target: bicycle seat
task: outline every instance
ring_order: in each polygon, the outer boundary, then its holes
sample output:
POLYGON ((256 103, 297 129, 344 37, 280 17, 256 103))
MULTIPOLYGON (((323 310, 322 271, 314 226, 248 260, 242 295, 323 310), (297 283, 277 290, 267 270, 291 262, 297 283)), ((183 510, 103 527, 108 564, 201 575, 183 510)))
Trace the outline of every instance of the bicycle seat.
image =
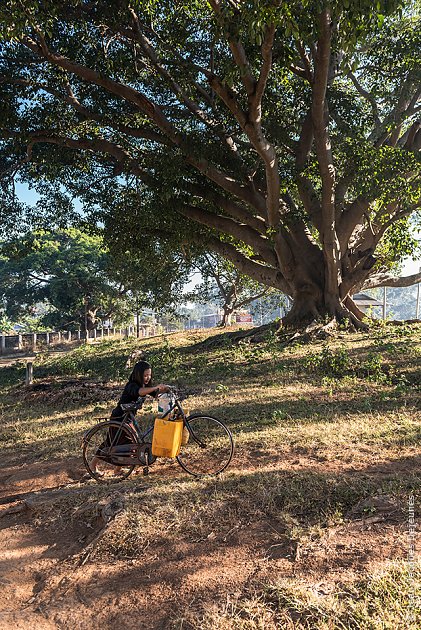
POLYGON ((121 404, 120 406, 123 411, 129 411, 137 409, 136 404, 134 403, 129 403, 125 404, 121 404))
POLYGON ((120 404, 121 409, 124 411, 131 411, 138 410, 142 405, 144 401, 144 398, 140 397, 134 402, 122 404, 120 404))

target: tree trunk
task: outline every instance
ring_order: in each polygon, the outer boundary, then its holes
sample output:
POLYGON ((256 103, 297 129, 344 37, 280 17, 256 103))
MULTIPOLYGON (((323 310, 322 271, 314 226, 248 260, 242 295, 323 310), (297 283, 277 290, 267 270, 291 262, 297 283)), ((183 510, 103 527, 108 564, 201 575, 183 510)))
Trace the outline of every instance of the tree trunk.
POLYGON ((88 330, 89 332, 97 327, 98 320, 96 314, 98 309, 94 308, 89 308, 82 314, 80 319, 81 323, 81 329, 84 331, 88 330))
POLYGON ((293 296, 293 304, 291 309, 282 320, 285 325, 290 326, 296 326, 305 325, 316 319, 320 318, 325 314, 325 310, 323 307, 321 290, 316 286, 312 285, 308 285, 303 287, 299 287, 295 292, 293 296))
POLYGON ((322 284, 318 285, 314 280, 309 278, 307 283, 304 283, 301 278, 299 283, 294 288, 292 297, 293 299, 293 306, 283 319, 282 323, 287 326, 294 327, 299 327, 307 325, 315 320, 320 320, 327 317, 341 321, 348 319, 354 326, 363 328, 365 326, 361 324, 364 314, 356 306, 348 294, 342 301, 339 296, 339 286, 337 292, 325 292, 322 284))
POLYGON ((231 325, 232 321, 232 314, 234 309, 230 306, 229 306, 225 304, 223 306, 223 315, 220 326, 225 327, 231 325))

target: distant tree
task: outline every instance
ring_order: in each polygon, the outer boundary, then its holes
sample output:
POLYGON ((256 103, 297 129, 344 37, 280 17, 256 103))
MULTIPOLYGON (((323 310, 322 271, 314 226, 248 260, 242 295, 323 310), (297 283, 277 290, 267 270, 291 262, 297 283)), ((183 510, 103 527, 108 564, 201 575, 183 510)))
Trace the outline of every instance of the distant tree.
POLYGON ((127 289, 113 268, 110 257, 103 245, 100 237, 85 234, 75 229, 69 229, 52 233, 46 232, 30 233, 21 238, 16 238, 0 244, 0 299, 5 313, 10 319, 17 321, 22 317, 36 314, 37 305, 42 304, 47 307, 40 317, 40 322, 45 326, 68 328, 94 329, 101 319, 113 317, 117 320, 127 318, 130 312, 127 301, 127 289))
POLYGON ((199 302, 211 302, 218 306, 222 309, 222 315, 221 326, 230 325, 233 312, 243 308, 255 300, 269 294, 271 288, 263 286, 240 272, 234 265, 222 257, 211 253, 205 253, 194 262, 194 268, 200 272, 203 281, 190 293, 185 297, 189 300, 199 302))
POLYGON ((277 319, 281 319, 288 311, 290 306, 288 296, 280 292, 273 291, 267 295, 252 302, 249 308, 256 322, 263 324, 272 322, 277 319))

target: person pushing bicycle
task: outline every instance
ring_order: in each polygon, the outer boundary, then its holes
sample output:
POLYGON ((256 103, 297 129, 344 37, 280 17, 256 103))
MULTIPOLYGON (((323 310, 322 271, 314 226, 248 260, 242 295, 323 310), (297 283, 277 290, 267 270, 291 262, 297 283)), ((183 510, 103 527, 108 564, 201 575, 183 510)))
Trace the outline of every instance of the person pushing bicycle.
POLYGON ((183 406, 179 394, 173 387, 163 384, 154 386, 152 382, 152 368, 148 362, 142 360, 136 363, 117 405, 113 410, 110 419, 98 423, 84 433, 82 444, 83 460, 89 476, 99 482, 112 482, 124 480, 137 468, 142 467, 144 474, 149 474, 149 467, 158 458, 174 458, 181 467, 188 473, 195 476, 217 475, 224 471, 230 463, 234 452, 234 444, 231 432, 224 422, 206 413, 189 413, 183 406), (150 395, 155 398, 166 393, 168 397, 160 410, 159 422, 155 421, 144 432, 140 427, 135 417, 137 410, 142 407, 146 396, 150 395), (106 475, 111 472, 111 478, 106 475))
MULTIPOLYGON (((139 398, 144 398, 148 395, 157 398, 159 394, 170 391, 170 386, 163 384, 153 385, 152 380, 152 365, 146 361, 142 360, 136 363, 127 383, 126 384, 116 407, 112 410, 110 419, 114 421, 121 422, 124 416, 124 411, 121 405, 138 401, 139 398)), ((89 465, 95 470, 100 459, 96 454, 89 465)), ((126 441, 127 437, 122 437, 126 441)))
POLYGON ((122 404, 126 404, 137 401, 139 397, 143 398, 149 395, 155 398, 162 393, 170 391, 170 385, 161 384, 154 386, 152 382, 152 366, 146 361, 143 360, 136 363, 127 383, 124 388, 117 406, 111 413, 111 420, 118 420, 122 418, 123 414, 122 404))

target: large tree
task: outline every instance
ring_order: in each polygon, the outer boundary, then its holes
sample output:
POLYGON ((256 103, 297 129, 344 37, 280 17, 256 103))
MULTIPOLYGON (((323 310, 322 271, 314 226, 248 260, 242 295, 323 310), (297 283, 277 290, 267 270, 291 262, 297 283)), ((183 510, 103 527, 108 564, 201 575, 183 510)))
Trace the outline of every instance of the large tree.
POLYGON ((376 249, 387 239, 400 243, 389 255, 388 264, 411 250, 407 222, 420 205, 419 176, 420 21, 412 2, 393 0, 275 0, 143 1, 23 0, 0 6, 3 41, 0 53, 0 81, 4 106, 0 121, 3 142, 4 208, 18 211, 9 185, 17 175, 36 184, 41 194, 61 202, 66 190, 98 208, 103 203, 97 192, 122 187, 132 196, 131 215, 154 209, 154 220, 138 222, 156 238, 173 231, 226 257, 241 271, 260 283, 276 288, 294 297, 288 321, 304 321, 325 314, 358 322, 361 316, 350 295, 373 274, 386 270, 376 260, 376 249))

